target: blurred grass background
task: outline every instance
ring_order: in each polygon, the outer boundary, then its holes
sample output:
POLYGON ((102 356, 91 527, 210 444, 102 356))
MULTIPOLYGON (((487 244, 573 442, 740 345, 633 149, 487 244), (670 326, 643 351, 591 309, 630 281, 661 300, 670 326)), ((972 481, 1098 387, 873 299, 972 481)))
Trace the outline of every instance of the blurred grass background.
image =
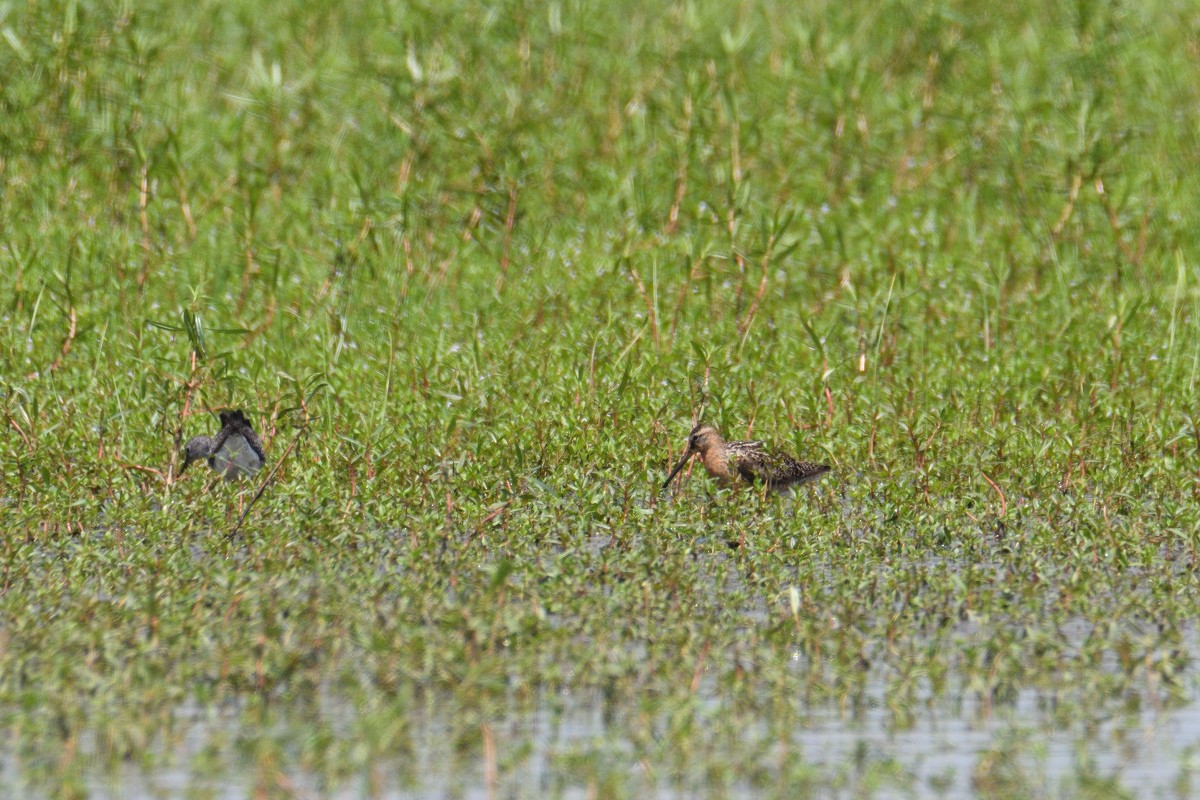
MULTIPOLYGON (((0 515, 0 717, 21 775, 63 794, 89 794, 98 762, 163 770, 185 707, 201 717, 232 705, 240 732, 188 763, 197 781, 238 767, 260 792, 289 792, 280 774, 317 775, 320 785, 423 786, 410 764, 414 738, 437 718, 468 768, 458 779, 517 795, 533 735, 517 730, 498 751, 493 728, 569 690, 603 694, 615 742, 572 744, 549 759, 547 785, 622 797, 665 784, 692 791, 861 789, 913 781, 884 762, 847 777, 800 760, 765 759, 811 711, 879 701, 900 729, 956 698, 1047 692, 1058 704, 1048 728, 1112 712, 1112 702, 1187 704, 1200 479, 1197 193, 1200 14, 1191 3, 759 2, 729 3, 10 3, 0 8, 0 515), (697 473, 675 498, 656 489, 699 411, 734 438, 750 435, 835 466, 836 474, 789 504, 717 492, 697 473), (276 458, 295 445, 236 539, 225 536, 251 493, 191 475, 173 483, 180 440, 215 427, 209 409, 245 407, 276 458)), ((1020 787, 994 751, 976 765, 975 790, 1011 797, 1020 787)))

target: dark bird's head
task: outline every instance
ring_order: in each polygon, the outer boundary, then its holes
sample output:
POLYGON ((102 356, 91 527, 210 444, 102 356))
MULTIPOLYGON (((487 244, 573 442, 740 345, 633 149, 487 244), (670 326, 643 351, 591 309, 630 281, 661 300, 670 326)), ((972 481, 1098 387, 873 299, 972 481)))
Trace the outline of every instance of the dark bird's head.
POLYGON ((686 450, 680 460, 672 470, 663 485, 664 489, 668 487, 672 481, 694 455, 698 453, 703 456, 710 448, 723 445, 723 440, 718 430, 712 425, 700 423, 693 428, 688 438, 686 450))
POLYGON ((214 451, 214 441, 213 437, 200 435, 188 440, 183 449, 184 460, 179 472, 181 476, 193 461, 206 460, 212 456, 214 451))

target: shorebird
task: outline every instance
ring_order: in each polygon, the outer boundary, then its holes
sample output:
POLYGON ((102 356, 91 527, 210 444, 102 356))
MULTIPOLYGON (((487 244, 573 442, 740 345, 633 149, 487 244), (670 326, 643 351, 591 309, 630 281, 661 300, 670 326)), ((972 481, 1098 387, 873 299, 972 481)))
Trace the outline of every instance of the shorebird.
POLYGON ((829 465, 799 461, 785 453, 770 450, 760 441, 738 441, 726 442, 715 427, 703 423, 695 426, 689 436, 686 451, 663 485, 666 489, 691 458, 698 453, 707 472, 724 485, 736 484, 740 481, 751 483, 762 481, 768 490, 786 494, 793 487, 816 479, 830 471, 829 465))
POLYGON ((196 436, 189 440, 184 446, 184 463, 180 470, 181 475, 193 461, 206 460, 211 468, 227 480, 254 475, 266 461, 260 439, 241 410, 221 411, 219 417, 223 427, 216 436, 196 436))

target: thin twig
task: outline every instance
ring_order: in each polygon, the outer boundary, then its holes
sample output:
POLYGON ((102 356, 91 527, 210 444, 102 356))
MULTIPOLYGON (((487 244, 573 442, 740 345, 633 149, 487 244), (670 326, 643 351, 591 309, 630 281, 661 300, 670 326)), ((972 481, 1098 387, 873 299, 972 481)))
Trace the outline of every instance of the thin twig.
POLYGON ((123 462, 118 460, 118 464, 122 469, 136 471, 157 477, 161 481, 165 482, 167 478, 163 471, 156 468, 135 464, 123 462))
POLYGON ((497 763, 497 753, 495 737, 490 725, 484 723, 481 727, 484 749, 484 774, 488 800, 495 800, 498 796, 498 787, 499 779, 497 763))
POLYGON ((768 284, 768 272, 773 249, 775 244, 775 237, 773 234, 768 240, 761 264, 761 277, 758 289, 745 316, 739 325, 738 334, 744 338, 752 323, 756 313, 764 297, 768 284))
POLYGON ((501 293, 504 288, 510 262, 510 256, 513 234, 515 226, 517 210, 517 189, 515 185, 510 185, 508 192, 508 204, 506 213, 504 234, 499 262, 500 272, 496 284, 496 292, 501 293))
POLYGON ((165 482, 169 488, 173 484, 178 476, 175 469, 182 440, 183 426, 183 420, 189 415, 192 394, 199 384, 196 379, 197 369, 197 355, 194 349, 190 356, 190 372, 188 381, 185 385, 184 405, 179 417, 179 423, 175 429, 172 453, 165 482))
POLYGON ((655 308, 654 298, 648 293, 644 284, 635 266, 629 264, 629 272, 634 281, 639 292, 642 296, 646 304, 649 322, 651 326, 653 338, 657 348, 660 341, 657 316, 655 308))
POLYGON ((687 296, 693 282, 699 279, 701 275, 700 269, 706 259, 703 255, 696 258, 691 265, 687 276, 680 286, 677 295, 669 333, 670 339, 673 345, 675 338, 675 331, 687 296))
POLYGON ((77 332, 77 316, 73 303, 68 310, 68 331, 61 347, 60 353, 49 367, 49 371, 54 372, 60 367, 64 359, 70 351, 77 332))
POLYGON ((981 473, 987 482, 999 496, 1001 504, 1001 510, 998 518, 1005 518, 1007 507, 1005 495, 995 482, 981 469, 981 473))
POLYGON ((686 194, 689 158, 690 158, 693 109, 692 101, 690 96, 685 96, 684 101, 684 129, 683 133, 684 143, 678 165, 674 198, 668 214, 668 220, 665 231, 668 235, 672 235, 676 232, 681 205, 686 194))
POLYGON ((1068 192, 1068 197, 1059 218, 1051 229, 1051 233, 1052 237, 1057 238, 1062 232, 1072 216, 1078 196, 1083 180, 1083 175, 1077 172, 1072 175, 1071 185, 1068 192))
POLYGON ((711 640, 706 640, 702 648, 693 672, 692 680, 690 686, 690 691, 694 694, 700 690, 704 670, 711 645, 711 640))
POLYGON ((507 511, 511 501, 505 501, 493 510, 475 526, 477 531, 482 537, 483 531, 483 527, 489 522, 507 511))
POLYGON ((148 178, 148 161, 144 160, 141 167, 138 201, 138 216, 142 237, 141 244, 143 252, 142 266, 137 279, 137 284, 140 289, 148 278, 152 248, 147 211, 149 195, 148 178))
POLYGON ((15 420, 10 417, 8 419, 10 426, 14 428, 19 434, 24 442, 28 450, 32 452, 33 447, 29 439, 25 433, 20 427, 15 420))
MULTIPOLYGON (((1140 242, 1136 251, 1126 242, 1122 232, 1122 227, 1118 213, 1110 201, 1101 179, 1097 178, 1093 184, 1110 225, 1113 231, 1114 239, 1119 249, 1129 262, 1135 266, 1141 266, 1141 256, 1145 249, 1140 242)), ((1145 231, 1146 217, 1142 219, 1142 231, 1145 231)))

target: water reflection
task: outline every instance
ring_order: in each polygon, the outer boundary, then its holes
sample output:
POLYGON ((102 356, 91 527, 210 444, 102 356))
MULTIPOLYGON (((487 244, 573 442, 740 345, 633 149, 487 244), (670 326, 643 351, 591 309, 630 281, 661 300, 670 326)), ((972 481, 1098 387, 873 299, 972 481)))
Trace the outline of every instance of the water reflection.
MULTIPOLYGON (((188 705, 178 709, 170 746, 110 769, 100 756, 78 759, 78 784, 89 797, 140 800, 165 797, 438 798, 645 797, 649 798, 793 796, 803 788, 821 797, 891 797, 1070 796, 1085 790, 1150 798, 1189 797, 1200 766, 1200 703, 1193 697, 1169 709, 1144 706, 1104 717, 1060 723, 1053 699, 1033 689, 1022 689, 1002 703, 985 703, 969 692, 952 701, 929 699, 899 727, 878 686, 849 711, 830 704, 810 708, 785 735, 752 718, 729 736, 718 701, 702 689, 683 726, 689 753, 672 753, 671 737, 679 731, 679 707, 616 707, 600 695, 562 693, 487 720, 428 696, 405 714, 383 706, 357 713, 324 701, 313 711, 320 719, 292 720, 286 712, 253 722, 237 707, 217 712, 188 705)), ((0 762, 0 783, 6 796, 48 796, 59 793, 44 783, 46 773, 11 751, 0 762)), ((81 748, 100 749, 94 741, 82 741, 81 748)))

